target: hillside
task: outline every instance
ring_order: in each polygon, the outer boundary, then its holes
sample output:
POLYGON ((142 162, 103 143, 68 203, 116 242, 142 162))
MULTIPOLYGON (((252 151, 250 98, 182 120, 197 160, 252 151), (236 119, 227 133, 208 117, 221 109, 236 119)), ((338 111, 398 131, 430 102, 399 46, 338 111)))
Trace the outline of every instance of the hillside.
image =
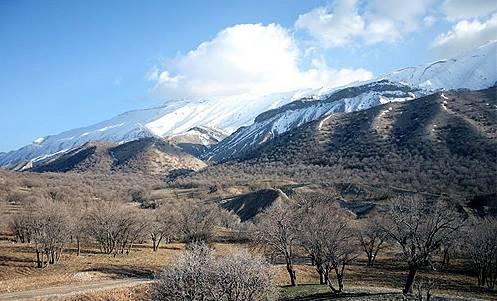
POLYGON ((448 193, 460 195, 469 195, 495 192, 497 168, 497 114, 496 87, 479 91, 441 92, 410 101, 391 103, 356 112, 332 114, 288 132, 261 146, 257 149, 238 158, 209 168, 185 180, 194 182, 217 177, 242 179, 267 178, 275 177, 303 182, 330 183, 338 182, 374 184, 437 193, 448 193))
POLYGON ((183 133, 175 135, 170 136, 166 138, 167 141, 175 145, 184 151, 197 157, 198 157, 205 152, 211 147, 219 142, 229 135, 221 130, 202 126, 198 126, 190 129, 183 133))
POLYGON ((125 142, 140 138, 149 137, 163 138, 183 134, 196 127, 201 127, 213 129, 219 129, 223 132, 231 133, 241 126, 251 124, 256 116, 262 112, 292 101, 298 91, 284 94, 269 95, 255 99, 226 101, 219 99, 207 101, 168 101, 163 105, 158 107, 131 111, 123 113, 104 121, 84 127, 73 129, 56 134, 38 138, 30 144, 16 150, 0 154, 0 167, 11 168, 23 162, 32 160, 34 162, 71 150, 91 141, 107 141, 117 143, 125 142))
POLYGON ((107 142, 90 142, 83 145, 68 152, 56 156, 47 161, 36 164, 29 170, 37 172, 66 172, 70 171, 79 172, 85 172, 116 173, 114 172, 127 173, 139 173, 153 175, 165 175, 174 170, 197 170, 206 166, 203 162, 161 139, 155 138, 143 138, 118 145, 107 142))
POLYGON ((333 113, 359 111, 390 102, 406 101, 442 90, 467 89, 475 90, 491 87, 497 82, 497 72, 496 63, 497 42, 493 41, 477 48, 463 55, 449 59, 402 69, 383 75, 376 79, 325 92, 321 90, 320 95, 302 99, 262 113, 256 117, 254 123, 249 126, 241 128, 233 134, 206 152, 202 158, 214 161, 222 161, 251 152, 267 141, 311 121, 317 120, 326 115, 333 113))
POLYGON ((93 125, 66 131, 58 134, 41 137, 20 149, 0 154, 0 167, 19 168, 19 164, 25 166, 27 161, 31 161, 35 166, 37 161, 69 151, 91 141, 105 141, 120 143, 146 137, 166 138, 181 147, 185 151, 205 159, 216 161, 222 161, 257 148, 260 144, 308 122, 316 120, 331 113, 358 111, 388 102, 406 101, 441 90, 462 89, 483 89, 494 85, 497 81, 496 56, 497 42, 493 41, 470 51, 463 55, 431 63, 400 69, 366 82, 357 82, 341 88, 324 87, 316 90, 291 91, 284 93, 272 94, 252 99, 213 99, 202 101, 167 101, 164 105, 154 108, 130 111, 93 125), (206 132, 214 135, 209 137, 205 140, 206 132), (225 134, 233 134, 224 140, 225 134), (218 144, 213 142, 223 140, 218 144))

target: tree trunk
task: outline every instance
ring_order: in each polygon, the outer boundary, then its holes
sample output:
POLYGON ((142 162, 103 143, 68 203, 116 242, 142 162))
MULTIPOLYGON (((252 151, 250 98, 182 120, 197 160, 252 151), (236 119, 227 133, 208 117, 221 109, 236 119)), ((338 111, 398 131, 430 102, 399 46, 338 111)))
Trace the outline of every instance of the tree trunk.
POLYGON ((343 282, 343 278, 344 278, 342 274, 338 274, 340 275, 337 275, 337 279, 339 288, 338 287, 338 292, 342 292, 343 290, 344 285, 343 282))
POLYGON ((326 284, 325 275, 324 277, 324 273, 321 269, 319 272, 318 270, 320 281, 320 283, 321 285, 326 284))
POLYGON ((40 268, 42 267, 42 263, 40 258, 40 254, 39 250, 36 250, 36 257, 37 267, 40 268))
POLYGON ((333 285, 328 276, 327 278, 327 283, 329 287, 332 291, 332 293, 336 294, 339 293, 339 289, 338 291, 333 285))
POLYGON ((368 259, 367 266, 373 266, 374 258, 373 260, 373 255, 368 253, 368 259))
POLYGON ((408 276, 406 280, 405 286, 403 290, 403 293, 404 295, 409 293, 412 291, 412 287, 414 282, 417 271, 417 267, 415 266, 410 266, 409 268, 409 272, 408 276))
POLYGON ((287 256, 286 261, 286 265, 287 271, 289 274, 291 285, 292 286, 297 286, 296 278, 296 274, 293 268, 293 266, 292 259, 287 256))

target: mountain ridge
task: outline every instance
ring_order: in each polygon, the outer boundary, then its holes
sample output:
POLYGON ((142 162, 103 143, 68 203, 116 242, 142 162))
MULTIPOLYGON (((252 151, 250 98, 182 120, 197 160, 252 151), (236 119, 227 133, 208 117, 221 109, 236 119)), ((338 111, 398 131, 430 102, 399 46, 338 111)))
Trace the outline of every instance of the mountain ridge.
POLYGON ((223 161, 244 151, 248 151, 271 139, 305 123, 335 112, 360 110, 387 102, 402 101, 409 100, 444 89, 482 89, 491 86, 497 82, 496 60, 497 42, 493 41, 461 56, 454 58, 397 70, 369 81, 351 84, 341 88, 296 91, 263 97, 249 101, 210 100, 199 102, 175 101, 153 108, 135 110, 123 113, 105 121, 85 127, 70 130, 37 139, 31 144, 14 151, 0 154, 0 167, 9 168, 36 162, 66 152, 87 142, 100 140, 121 143, 147 137, 169 137, 172 142, 196 127, 218 128, 232 135, 218 143, 209 143, 209 147, 186 142, 184 150, 201 158, 216 161, 223 161), (344 91, 350 91, 365 86, 374 88, 354 97, 337 97, 344 91), (314 109, 296 110, 301 106, 308 106, 314 104, 314 109), (383 87, 383 91, 375 94, 374 87, 383 87), (390 89, 385 89, 387 81, 391 85, 390 89), (341 102, 333 104, 330 99, 341 102), (270 117, 276 118, 272 121, 267 122, 270 117))

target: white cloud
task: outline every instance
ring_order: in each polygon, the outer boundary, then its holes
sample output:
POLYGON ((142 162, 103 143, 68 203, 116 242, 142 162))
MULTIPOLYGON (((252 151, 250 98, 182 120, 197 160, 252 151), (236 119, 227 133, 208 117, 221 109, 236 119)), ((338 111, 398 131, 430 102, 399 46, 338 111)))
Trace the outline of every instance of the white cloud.
POLYGON ((485 21, 474 20, 474 21, 463 20, 454 25, 451 30, 436 37, 431 46, 441 56, 448 57, 460 54, 484 43, 487 41, 496 39, 497 27, 497 12, 485 21))
POLYGON ((361 7, 361 3, 356 0, 341 0, 334 2, 327 6, 318 7, 305 14, 300 15, 294 26, 299 30, 303 30, 307 32, 325 48, 338 47, 349 44, 357 40, 368 44, 372 44, 380 42, 394 42, 399 40, 403 34, 416 30, 423 24, 422 20, 433 1, 433 0, 402 1, 394 0, 379 0, 368 2, 361 7))
POLYGON ((309 12, 299 16, 295 24, 296 28, 308 31, 310 35, 322 43, 326 47, 342 46, 349 43, 354 37, 364 32, 365 22, 361 16, 357 13, 355 0, 345 0, 347 1, 336 2, 332 9, 332 13, 328 7, 318 7, 309 12))
POLYGON ((445 14, 449 20, 454 21, 465 19, 469 19, 477 17, 489 15, 497 10, 497 1, 493 0, 446 0, 442 5, 442 9, 445 14))
POLYGON ((420 19, 425 16, 427 11, 434 2, 434 0, 398 1, 400 0, 375 0, 370 2, 366 7, 367 14, 371 19, 380 18, 388 19, 395 23, 399 32, 409 32, 417 29, 420 25, 420 19))
POLYGON ((434 25, 437 20, 437 18, 436 17, 432 15, 428 15, 423 18, 423 23, 425 27, 430 27, 434 25))
POLYGON ((156 82, 154 93, 162 97, 188 99, 192 100, 218 97, 241 96, 257 96, 269 94, 310 88, 331 87, 342 85, 358 80, 366 80, 372 78, 372 73, 363 69, 351 69, 335 70, 328 67, 323 60, 314 60, 311 66, 305 69, 301 67, 302 54, 290 32, 277 24, 271 24, 266 26, 259 24, 244 24, 227 28, 218 33, 214 39, 202 43, 195 49, 168 62, 160 68, 155 67, 148 73, 147 78, 156 82))

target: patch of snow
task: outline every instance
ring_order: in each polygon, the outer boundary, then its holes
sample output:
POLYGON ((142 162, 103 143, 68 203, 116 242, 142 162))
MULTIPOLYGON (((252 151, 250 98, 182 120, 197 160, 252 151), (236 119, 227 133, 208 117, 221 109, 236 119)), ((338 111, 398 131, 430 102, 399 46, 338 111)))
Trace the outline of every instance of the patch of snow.
POLYGON ((328 115, 326 118, 322 119, 320 123, 319 124, 318 129, 321 130, 323 125, 328 119, 332 117, 332 115, 328 115))
POLYGON ((44 142, 46 138, 45 137, 41 137, 36 139, 33 141, 33 144, 40 145, 44 142))

